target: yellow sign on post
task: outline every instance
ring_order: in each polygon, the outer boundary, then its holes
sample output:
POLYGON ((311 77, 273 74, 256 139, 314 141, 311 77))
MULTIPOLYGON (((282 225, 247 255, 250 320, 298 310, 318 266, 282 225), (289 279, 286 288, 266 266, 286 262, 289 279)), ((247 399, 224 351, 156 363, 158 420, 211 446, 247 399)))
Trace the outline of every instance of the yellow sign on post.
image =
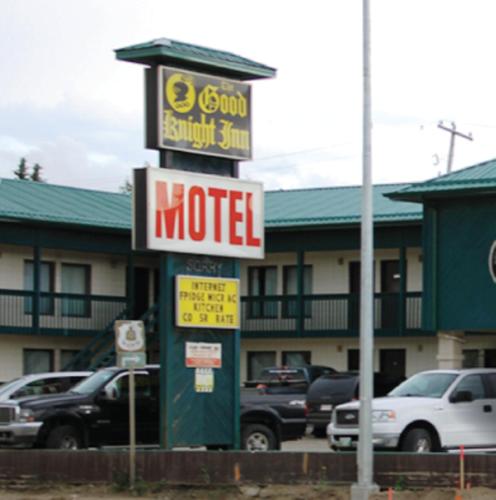
POLYGON ((176 275, 176 326, 181 327, 230 329, 238 329, 240 325, 239 315, 239 279, 215 278, 198 276, 176 275))

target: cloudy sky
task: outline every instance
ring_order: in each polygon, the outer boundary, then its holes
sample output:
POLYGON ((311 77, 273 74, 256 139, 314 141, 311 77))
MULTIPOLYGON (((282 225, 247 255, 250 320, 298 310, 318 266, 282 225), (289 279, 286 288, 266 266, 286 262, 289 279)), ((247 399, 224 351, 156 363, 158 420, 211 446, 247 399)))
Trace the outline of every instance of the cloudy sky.
MULTIPOLYGON (((0 22, 0 177, 11 178, 21 156, 44 167, 44 177, 52 183, 116 191, 135 167, 157 163, 158 154, 143 147, 143 67, 115 60, 114 49, 162 37, 229 51, 278 69, 277 78, 253 83, 253 105, 254 161, 242 163, 241 177, 263 181, 268 190, 361 183, 361 109, 362 103, 361 0, 247 0, 185 1, 159 0, 2 0, 0 22)), ((370 0, 372 27, 373 178, 375 183, 402 182, 426 179, 445 172, 450 135, 436 126, 442 119, 446 125, 454 122, 460 132, 473 134, 474 140, 456 139, 454 170, 496 157, 496 68, 494 64, 496 1, 490 0, 370 0)))

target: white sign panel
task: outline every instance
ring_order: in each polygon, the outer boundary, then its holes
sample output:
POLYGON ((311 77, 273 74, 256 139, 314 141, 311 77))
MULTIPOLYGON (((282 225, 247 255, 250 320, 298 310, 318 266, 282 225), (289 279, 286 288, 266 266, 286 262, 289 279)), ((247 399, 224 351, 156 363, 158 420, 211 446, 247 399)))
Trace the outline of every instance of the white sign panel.
POLYGON ((214 388, 214 373, 212 368, 195 368, 195 392, 204 392, 209 393, 213 392, 214 388))
POLYGON ((201 368, 222 368, 222 343, 216 343, 192 342, 186 342, 186 367, 201 368))
POLYGON ((135 191, 133 237, 135 248, 162 251, 256 259, 264 259, 264 234, 263 185, 258 182, 246 181, 227 177, 156 168, 147 168, 135 171, 135 191), (140 219, 139 210, 146 210, 146 221, 140 219), (141 191, 146 188, 146 202, 144 204, 141 191), (146 232, 140 225, 146 224, 146 232))
POLYGON ((119 352, 132 352, 132 353, 145 351, 145 333, 144 324, 142 321, 124 320, 119 320, 114 323, 116 346, 116 350, 119 352))

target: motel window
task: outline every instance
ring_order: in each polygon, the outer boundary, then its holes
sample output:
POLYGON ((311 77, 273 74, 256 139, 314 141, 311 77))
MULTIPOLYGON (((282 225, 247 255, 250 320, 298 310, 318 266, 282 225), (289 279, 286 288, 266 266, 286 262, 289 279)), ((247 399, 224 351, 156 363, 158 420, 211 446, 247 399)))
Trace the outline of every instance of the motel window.
POLYGON ((487 349, 485 350, 484 351, 484 367, 487 368, 492 368, 496 367, 496 349, 487 349))
POLYGON ((54 370, 54 354, 53 350, 33 349, 23 349, 23 373, 26 374, 50 372, 54 370))
MULTIPOLYGON (((283 266, 283 294, 291 296, 297 295, 298 291, 297 286, 297 280, 298 266, 283 266)), ((311 266, 305 265, 303 271, 303 291, 304 295, 308 295, 312 293, 313 270, 311 266)), ((298 302, 295 300, 286 300, 283 304, 283 316, 286 318, 293 318, 297 317, 297 312, 298 302)), ((311 317, 311 301, 304 301, 304 305, 305 317, 311 317)))
MULTIPOLYGON (((86 265, 62 264, 61 271, 61 290, 62 294, 90 295, 90 266, 86 265)), ((64 296, 62 300, 62 315, 74 317, 89 317, 91 310, 91 303, 89 299, 85 297, 72 297, 64 296)))
POLYGON ((311 351, 282 351, 282 364, 289 367, 296 366, 311 365, 311 351))
POLYGON ((265 368, 272 367, 276 365, 276 351, 254 351, 247 353, 248 367, 248 380, 255 380, 259 378, 263 369, 265 368))
POLYGON ((80 352, 77 350, 71 350, 67 349, 66 351, 65 349, 60 351, 60 369, 64 369, 67 364, 73 360, 73 358, 80 352))
POLYGON ((274 266, 268 266, 264 267, 248 267, 248 288, 249 300, 248 305, 250 318, 273 318, 277 317, 278 305, 277 300, 269 300, 264 297, 269 296, 274 296, 277 292, 277 268, 274 266))
MULTIPOLYGON (((41 294, 39 306, 39 313, 45 315, 54 315, 54 301, 53 297, 49 297, 42 295, 45 293, 54 293, 54 262, 40 262, 40 290, 41 294)), ((34 262, 30 260, 24 261, 24 291, 34 291, 34 262)), ((25 314, 33 314, 33 301, 32 297, 26 297, 24 301, 24 308, 25 314)))
POLYGON ((468 350, 463 350, 463 368, 477 368, 481 366, 480 359, 479 350, 477 349, 466 349, 468 350))

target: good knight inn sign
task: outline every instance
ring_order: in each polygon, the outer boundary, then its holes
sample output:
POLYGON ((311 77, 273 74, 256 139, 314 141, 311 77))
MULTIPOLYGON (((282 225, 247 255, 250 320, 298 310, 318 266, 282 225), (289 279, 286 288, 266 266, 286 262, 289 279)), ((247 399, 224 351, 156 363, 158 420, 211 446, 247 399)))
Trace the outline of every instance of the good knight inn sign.
POLYGON ((242 160, 251 159, 251 87, 246 83, 178 69, 159 66, 147 70, 147 147, 157 149, 168 149, 242 160))

